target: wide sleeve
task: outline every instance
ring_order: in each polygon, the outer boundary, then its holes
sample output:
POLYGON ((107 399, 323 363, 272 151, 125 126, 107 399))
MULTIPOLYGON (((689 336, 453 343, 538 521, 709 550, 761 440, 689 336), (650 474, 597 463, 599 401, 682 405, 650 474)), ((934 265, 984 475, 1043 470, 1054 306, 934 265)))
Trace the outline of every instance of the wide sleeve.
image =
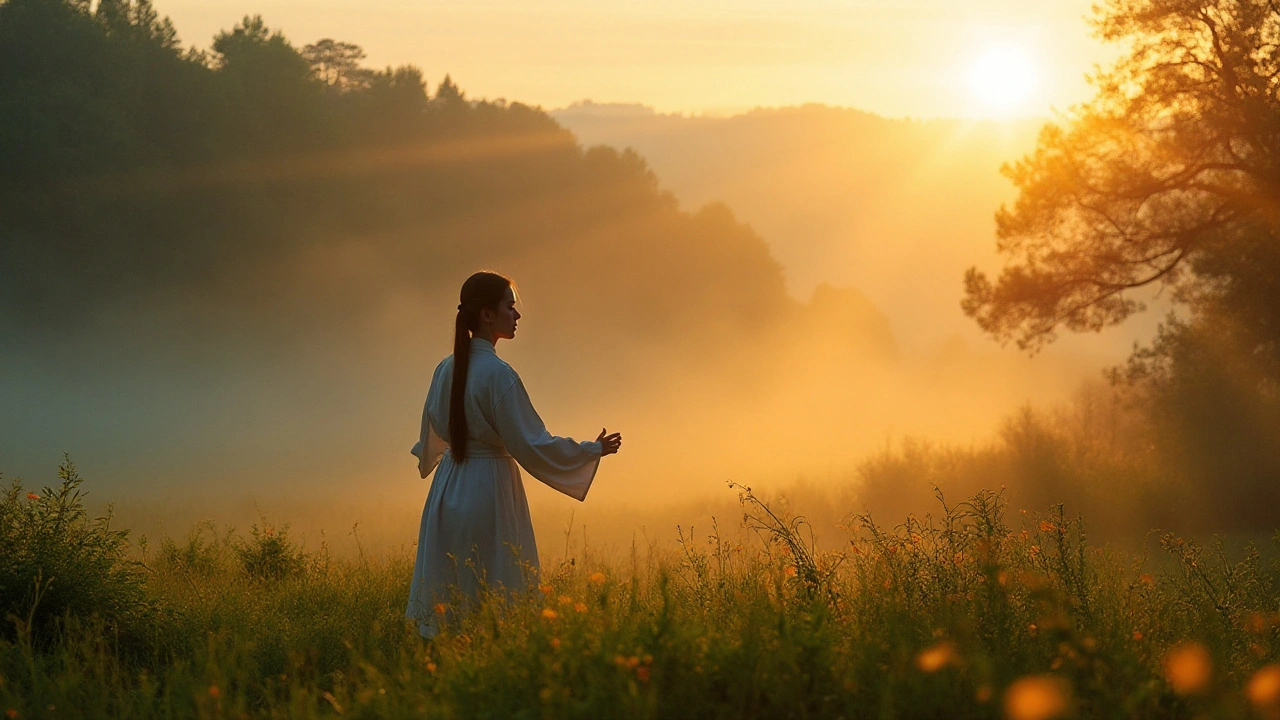
POLYGON ((534 409, 522 381, 517 377, 508 390, 502 394, 494 409, 496 428, 508 451, 524 469, 537 479, 555 489, 580 501, 584 500, 596 473, 602 454, 602 443, 593 441, 577 442, 570 438, 551 435, 534 409))
POLYGON ((436 431, 430 419, 431 397, 429 396, 424 405, 421 424, 420 437, 417 443, 411 448, 411 453, 419 458, 418 466, 420 477, 425 479, 435 468, 448 445, 436 431))

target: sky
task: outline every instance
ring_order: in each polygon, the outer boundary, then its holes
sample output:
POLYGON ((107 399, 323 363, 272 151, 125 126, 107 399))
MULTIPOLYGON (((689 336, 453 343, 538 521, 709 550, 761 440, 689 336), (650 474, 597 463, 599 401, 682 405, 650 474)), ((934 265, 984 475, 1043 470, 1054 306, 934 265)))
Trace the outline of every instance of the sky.
POLYGON ((299 46, 327 37, 362 45, 372 66, 415 64, 435 83, 449 73, 472 98, 502 98, 553 109, 582 100, 643 103, 663 112, 724 115, 760 106, 780 107, 812 103, 854 107, 894 118, 1045 116, 1090 96, 1083 75, 1115 53, 1088 36, 1089 0, 638 0, 158 0, 157 11, 172 18, 185 44, 208 47, 214 34, 255 13, 299 46))

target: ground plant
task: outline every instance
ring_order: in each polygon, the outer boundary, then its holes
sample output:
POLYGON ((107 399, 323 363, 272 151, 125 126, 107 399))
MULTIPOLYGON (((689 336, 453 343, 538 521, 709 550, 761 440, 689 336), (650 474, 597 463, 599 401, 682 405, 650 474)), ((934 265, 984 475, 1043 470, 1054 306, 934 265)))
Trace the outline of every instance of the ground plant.
POLYGON ((433 610, 455 619, 437 639, 424 641, 403 617, 413 558, 400 554, 334 558, 324 544, 311 551, 265 520, 244 537, 206 522, 181 539, 163 538, 155 549, 127 535, 84 513, 78 472, 67 462, 59 487, 30 492, 11 479, 3 504, 5 633, 0 634, 0 709, 8 717, 120 717, 831 718, 1276 717, 1280 710, 1280 598, 1266 547, 1235 551, 1170 535, 1153 537, 1151 558, 1089 545, 1085 523, 1057 506, 1039 514, 1010 511, 1001 492, 985 491, 958 503, 938 495, 936 512, 889 525, 867 516, 850 516, 842 548, 819 549, 805 522, 737 485, 743 515, 726 524, 739 532, 679 527, 675 551, 638 548, 618 559, 572 543, 561 559, 545 560, 535 587, 520 592, 494 591, 463 614, 443 602, 433 610))

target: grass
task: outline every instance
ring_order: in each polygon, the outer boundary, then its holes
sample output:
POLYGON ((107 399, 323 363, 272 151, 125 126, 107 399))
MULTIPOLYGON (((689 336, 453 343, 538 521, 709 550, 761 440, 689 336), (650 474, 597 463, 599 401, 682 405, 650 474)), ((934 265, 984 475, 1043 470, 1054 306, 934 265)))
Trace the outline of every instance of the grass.
MULTIPOLYGON (((10 718, 53 717, 830 718, 1275 717, 1280 707, 1280 604, 1274 572, 1252 548, 1241 554, 1167 535, 1159 540, 1160 563, 1089 546, 1082 522, 1054 508, 1043 515, 1008 513, 1001 494, 985 492, 952 506, 939 497, 938 513, 887 526, 864 516, 849 519, 847 544, 836 552, 815 549, 802 520, 787 516, 740 486, 744 534, 681 535, 678 549, 607 560, 575 548, 562 563, 545 566, 538 588, 512 598, 497 592, 434 641, 423 641, 403 618, 413 559, 397 555, 337 561, 324 548, 307 554, 281 529, 264 522, 245 538, 200 524, 188 536, 126 555, 100 537, 110 526, 85 517, 62 523, 63 550, 29 551, 28 563, 5 565, 12 586, 24 577, 67 592, 122 592, 98 610, 67 600, 43 623, 36 593, 11 595, 7 632, 0 635, 0 707, 10 718), (41 551, 81 575, 41 575, 41 551)), ((63 467, 63 488, 49 488, 31 500, 15 481, 2 521, 13 536, 36 534, 49 520, 30 508, 79 482, 70 463, 63 467)))

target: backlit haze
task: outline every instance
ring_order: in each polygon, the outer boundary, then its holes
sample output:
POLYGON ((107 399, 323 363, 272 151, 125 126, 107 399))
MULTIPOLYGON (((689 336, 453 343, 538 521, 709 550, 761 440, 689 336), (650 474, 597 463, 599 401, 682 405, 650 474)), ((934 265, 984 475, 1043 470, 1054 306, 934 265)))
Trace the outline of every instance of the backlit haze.
MULTIPOLYGON (((80 333, 0 346, 0 470, 36 486, 49 481, 64 450, 77 461, 95 501, 115 500, 127 525, 179 535, 204 516, 247 526, 260 510, 279 521, 341 537, 356 521, 377 543, 411 545, 426 489, 410 455, 431 370, 449 351, 458 287, 471 269, 490 268, 515 277, 523 302, 519 337, 497 348, 519 371, 552 432, 592 440, 602 426, 625 433, 622 454, 606 459, 584 507, 526 478, 539 536, 549 548, 571 512, 609 526, 612 536, 670 538, 679 513, 655 517, 646 507, 704 508, 732 497, 727 479, 777 489, 799 481, 850 484, 867 455, 910 436, 963 445, 984 442, 1019 406, 1061 403, 1150 334, 1154 313, 1099 335, 1067 337, 1033 358, 985 338, 959 310, 962 275, 969 265, 998 271, 992 214, 1014 191, 997 169, 1031 150, 1042 119, 1088 96, 1083 74, 1108 53, 1087 36, 1088 0, 1028 3, 1019 1, 619 0, 604 2, 161 0, 155 9, 172 19, 184 44, 200 47, 248 14, 260 14, 297 47, 329 37, 363 46, 372 68, 411 63, 423 69, 432 93, 447 72, 472 99, 501 98, 541 107, 585 144, 635 148, 682 209, 716 232, 749 238, 724 267, 760 282, 713 298, 667 296, 668 267, 636 279, 623 254, 598 252, 616 238, 650 239, 666 230, 617 218, 617 227, 543 251, 504 234, 508 226, 536 228, 551 243, 561 215, 600 200, 592 195, 569 197, 559 206, 480 208, 445 240, 391 229, 418 244, 407 272, 379 252, 378 228, 305 246, 288 277, 254 277, 185 306, 140 296, 106 310, 84 309, 94 323, 80 333), (637 307, 637 295, 610 295, 614 275, 662 305, 637 307), (283 307, 277 320, 244 298, 267 298, 283 307), (302 298, 333 290, 321 308, 292 298, 302 298), (644 338, 619 335, 618 324, 648 332, 644 338), (589 299, 573 293, 581 286, 603 288, 589 299), (205 321, 236 302, 222 322, 205 321)), ((376 159, 387 165, 418 163, 408 155, 376 159)))
POLYGON ((243 0, 172 0, 158 4, 186 41, 201 44, 245 15, 259 14, 299 44, 330 36, 363 46, 373 67, 413 63, 435 78, 448 73, 475 97, 506 98, 552 109, 585 99, 601 102, 641 102, 661 112, 730 114, 756 107, 816 103, 852 107, 892 117, 994 117, 1042 115, 1088 97, 1083 74, 1112 54, 1089 37, 1085 20, 1091 0, 721 0, 480 0, 461 2, 243 0))

